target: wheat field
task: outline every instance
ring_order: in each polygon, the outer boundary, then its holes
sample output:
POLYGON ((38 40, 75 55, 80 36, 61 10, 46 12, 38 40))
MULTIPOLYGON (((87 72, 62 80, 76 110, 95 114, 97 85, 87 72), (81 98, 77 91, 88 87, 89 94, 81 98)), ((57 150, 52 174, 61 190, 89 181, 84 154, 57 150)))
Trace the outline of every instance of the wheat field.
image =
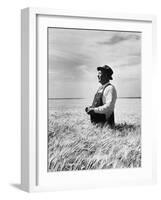
POLYGON ((48 122, 48 172, 61 171, 82 170, 97 169, 128 168, 141 167, 141 108, 141 99, 137 100, 121 100, 116 103, 115 116, 116 125, 114 129, 110 129, 109 127, 99 127, 90 123, 89 116, 85 113, 84 108, 87 102, 72 100, 53 101, 49 103, 48 122))

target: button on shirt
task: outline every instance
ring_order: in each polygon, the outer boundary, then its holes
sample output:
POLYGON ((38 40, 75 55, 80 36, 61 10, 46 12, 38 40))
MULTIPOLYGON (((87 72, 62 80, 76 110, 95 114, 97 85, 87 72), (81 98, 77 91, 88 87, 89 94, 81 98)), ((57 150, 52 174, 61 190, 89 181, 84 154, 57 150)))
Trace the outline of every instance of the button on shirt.
POLYGON ((108 85, 110 83, 107 83, 103 85, 98 89, 98 92, 102 92, 104 87, 107 87, 104 90, 102 98, 103 105, 98 107, 94 108, 95 113, 104 114, 106 115, 106 119, 108 119, 114 110, 115 106, 115 103, 117 98, 117 94, 116 90, 114 86, 110 84, 111 85, 108 85), (108 86, 106 86, 107 84, 108 86))

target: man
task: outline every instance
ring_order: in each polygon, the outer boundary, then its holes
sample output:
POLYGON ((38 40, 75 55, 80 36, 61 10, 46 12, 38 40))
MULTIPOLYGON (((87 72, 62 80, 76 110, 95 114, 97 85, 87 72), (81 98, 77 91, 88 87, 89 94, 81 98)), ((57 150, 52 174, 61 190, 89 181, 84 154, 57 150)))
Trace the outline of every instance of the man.
POLYGON ((108 125, 112 128, 113 128, 115 124, 114 117, 114 112, 115 104, 117 97, 116 89, 115 88, 110 82, 110 80, 114 79, 112 77, 113 71, 109 66, 105 65, 101 67, 97 67, 98 75, 98 80, 101 85, 96 93, 93 101, 92 106, 88 107, 85 109, 88 115, 89 113, 91 120, 92 123, 97 124, 104 125, 108 125))

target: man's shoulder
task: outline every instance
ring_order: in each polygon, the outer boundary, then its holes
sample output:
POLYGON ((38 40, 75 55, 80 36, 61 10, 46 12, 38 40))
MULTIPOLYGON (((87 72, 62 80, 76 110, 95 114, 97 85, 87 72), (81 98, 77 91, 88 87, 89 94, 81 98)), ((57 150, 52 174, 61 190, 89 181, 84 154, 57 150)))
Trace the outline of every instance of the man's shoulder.
POLYGON ((105 86, 105 90, 115 90, 115 86, 112 84, 110 83, 105 86))
POLYGON ((111 93, 116 94, 116 92, 117 94, 116 89, 114 85, 110 83, 110 84, 105 87, 103 94, 106 95, 109 93, 111 93))

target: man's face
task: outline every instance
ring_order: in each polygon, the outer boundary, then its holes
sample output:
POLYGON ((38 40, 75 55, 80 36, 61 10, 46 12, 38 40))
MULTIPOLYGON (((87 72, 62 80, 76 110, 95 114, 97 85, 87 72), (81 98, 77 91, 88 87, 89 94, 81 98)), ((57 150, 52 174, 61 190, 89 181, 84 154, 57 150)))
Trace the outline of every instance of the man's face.
POLYGON ((98 75, 97 75, 99 83, 104 84, 108 82, 109 81, 107 75, 107 74, 100 70, 98 71, 98 75))

